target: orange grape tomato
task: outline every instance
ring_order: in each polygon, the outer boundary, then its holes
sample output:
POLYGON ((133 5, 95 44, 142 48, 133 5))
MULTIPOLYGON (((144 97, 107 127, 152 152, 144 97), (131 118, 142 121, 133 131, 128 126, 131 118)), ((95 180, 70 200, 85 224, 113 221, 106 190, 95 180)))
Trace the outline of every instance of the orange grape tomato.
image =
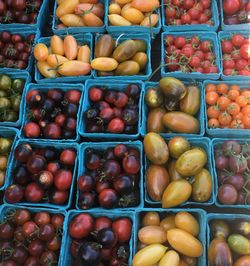
POLYGON ((208 92, 206 95, 206 103, 210 105, 215 105, 213 104, 217 103, 218 99, 219 99, 219 95, 215 92, 211 91, 213 92, 208 92))
POLYGON ((217 85, 217 91, 219 94, 223 94, 222 95, 227 93, 229 88, 227 84, 223 83, 221 83, 217 85))
POLYGON ((225 110, 226 110, 230 103, 231 102, 230 99, 224 96, 222 96, 218 99, 218 103, 219 109, 224 111, 225 110))
POLYGON ((230 89, 228 93, 228 95, 229 99, 233 101, 237 99, 237 98, 240 94, 240 92, 236 90, 230 89))
POLYGON ((250 114, 246 114, 248 115, 243 115, 243 119, 242 120, 244 124, 245 128, 250 129, 250 114))
POLYGON ((250 105, 248 105, 244 106, 241 110, 242 114, 246 115, 244 114, 250 114, 250 105))
POLYGON ((218 119, 220 124, 223 126, 226 126, 230 124, 232 120, 232 118, 226 111, 220 114, 218 119))
POLYGON ((236 90, 240 91, 240 86, 236 85, 231 85, 230 88, 232 90, 236 90))
POLYGON ((237 103, 242 107, 246 106, 248 104, 247 99, 245 96, 241 95, 236 98, 236 103, 237 103))
POLYGON ((214 84, 207 84, 205 89, 207 94, 207 92, 209 92, 214 91, 212 92, 216 92, 216 85, 214 84))
POLYGON ((211 128, 216 128, 220 127, 219 121, 215 118, 212 118, 208 120, 208 127, 211 128))
POLYGON ((230 103, 227 108, 227 112, 231 115, 237 115, 240 111, 240 107, 237 103, 233 102, 234 103, 230 103))
POLYGON ((241 112, 235 115, 233 115, 233 120, 237 120, 236 119, 242 120, 243 118, 243 113, 241 112))
POLYGON ((217 105, 212 105, 214 106, 209 106, 207 110, 207 116, 210 118, 218 118, 220 113, 220 111, 217 105))
POLYGON ((236 119, 232 121, 230 125, 230 128, 240 129, 244 129, 244 125, 242 121, 238 119, 236 119))

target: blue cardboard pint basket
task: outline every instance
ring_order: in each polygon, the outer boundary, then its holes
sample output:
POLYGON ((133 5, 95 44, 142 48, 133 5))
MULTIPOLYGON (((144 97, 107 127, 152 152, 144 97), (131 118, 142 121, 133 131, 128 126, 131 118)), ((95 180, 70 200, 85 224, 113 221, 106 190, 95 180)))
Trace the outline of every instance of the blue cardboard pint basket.
POLYGON ((106 11, 107 0, 100 0, 97 2, 99 2, 103 3, 104 7, 104 16, 102 20, 103 20, 103 26, 99 27, 87 27, 89 26, 81 27, 67 27, 58 29, 57 26, 60 22, 60 18, 59 20, 56 15, 56 11, 58 6, 57 1, 55 1, 53 14, 52 27, 53 33, 57 35, 67 34, 67 33, 71 34, 75 34, 83 32, 90 33, 104 33, 105 31, 105 20, 107 9, 106 11))
POLYGON ((158 14, 159 18, 158 23, 153 27, 146 27, 138 25, 124 26, 114 26, 110 25, 108 17, 109 14, 108 13, 109 5, 111 4, 112 0, 107 0, 106 11, 105 22, 107 31, 110 33, 126 33, 124 32, 133 33, 148 33, 153 37, 152 35, 156 35, 160 32, 161 28, 161 15, 160 8, 157 9, 156 12, 158 14))
POLYGON ((8 158, 7 167, 6 171, 5 176, 4 184, 0 187, 0 191, 4 191, 6 187, 7 181, 10 177, 11 173, 10 168, 11 163, 13 159, 13 153, 15 144, 17 140, 19 131, 16 128, 6 127, 1 126, 0 129, 0 138, 3 137, 9 137, 13 139, 13 141, 8 158))
MULTIPOLYGON (((33 65, 34 59, 33 52, 33 48, 37 40, 40 36, 40 30, 38 29, 31 29, 27 28, 23 29, 20 31, 20 28, 15 28, 11 26, 10 26, 6 28, 6 32, 7 31, 12 34, 19 34, 22 36, 26 37, 32 34, 36 35, 35 36, 34 42, 32 47, 32 51, 31 52, 28 60, 28 64, 26 68, 24 69, 12 68, 4 67, 0 67, 0 70, 9 71, 17 70, 20 71, 26 71, 30 73, 31 75, 33 72, 33 65)), ((0 29, 0 32, 5 31, 4 29, 0 29)))
MULTIPOLYGON (((53 78, 46 78, 41 75, 37 67, 36 62, 35 63, 35 79, 37 83, 73 83, 78 82, 76 83, 83 82, 91 78, 92 76, 92 71, 93 73, 92 69, 90 75, 74 76, 67 76, 69 77, 64 76, 53 78)), ((88 33, 80 33, 82 34, 78 34, 74 35, 79 45, 87 44, 89 47, 91 52, 90 55, 90 62, 92 59, 92 55, 93 39, 92 34, 88 33)), ((45 38, 41 38, 36 42, 39 43, 43 43, 46 45, 50 45, 50 41, 51 37, 43 37, 45 38)), ((59 36, 65 38, 66 36, 67 35, 62 35, 64 36, 59 36)))
MULTIPOLYGON (((151 38, 149 34, 145 33, 144 34, 138 33, 129 33, 119 34, 115 33, 113 34, 109 34, 116 40, 119 38, 118 44, 120 44, 124 41, 132 39, 140 40, 144 41, 147 45, 147 51, 146 51, 148 59, 148 62, 145 69, 145 74, 134 75, 130 76, 98 76, 98 74, 96 70, 93 71, 93 76, 95 79, 99 79, 104 80, 110 79, 129 80, 146 80, 150 77, 152 73, 151 62, 151 38)), ((102 36, 101 34, 97 34, 95 38, 95 46, 97 43, 98 39, 102 36)))
MULTIPOLYGON (((47 202, 43 202, 33 203, 22 200, 24 201, 17 203, 14 204, 20 206, 41 207, 57 209, 61 211, 61 210, 65 210, 69 208, 72 205, 74 186, 75 178, 77 174, 78 165, 79 147, 80 146, 76 143, 69 143, 55 142, 51 142, 45 143, 47 142, 30 141, 32 140, 19 139, 15 144, 13 149, 13 153, 14 152, 18 145, 25 143, 29 144, 33 149, 33 147, 38 148, 45 148, 46 146, 55 148, 59 151, 61 151, 68 148, 70 149, 74 149, 76 152, 76 156, 75 163, 72 175, 72 183, 69 192, 69 197, 67 202, 63 205, 59 205, 47 202)), ((14 161, 14 156, 12 156, 9 168, 10 174, 7 179, 6 183, 6 187, 12 185, 13 183, 12 177, 11 175, 18 163, 15 159, 14 161)), ((8 203, 5 198, 4 199, 4 203, 8 203)))
MULTIPOLYGON (((47 212, 50 214, 58 214, 58 211, 54 209, 44 208, 40 207, 40 208, 27 207, 14 205, 8 204, 3 204, 0 209, 0 221, 3 222, 5 215, 11 215, 17 210, 25 209, 29 211, 33 214, 40 212, 47 212)), ((64 216, 64 221, 62 231, 63 229, 62 238, 62 239, 60 251, 58 251, 58 265, 62 265, 62 259, 64 252, 64 236, 67 232, 68 227, 67 229, 66 219, 67 215, 66 211, 61 210, 60 213, 60 214, 64 216)))
POLYGON ((20 127, 22 122, 23 113, 24 107, 24 92, 28 84, 31 80, 31 78, 28 72, 24 71, 20 71, 16 70, 9 71, 1 69, 0 70, 0 75, 3 74, 5 74, 9 76, 13 79, 22 79, 25 81, 23 90, 22 95, 22 100, 21 98, 19 113, 18 120, 14 122, 8 122, 6 121, 0 122, 0 126, 7 126, 20 127))
POLYGON ((197 265, 203 266, 206 265, 206 217, 206 213, 204 210, 195 208, 191 209, 184 208, 172 209, 166 210, 158 208, 143 208, 145 209, 136 210, 135 215, 134 237, 134 245, 133 256, 135 255, 137 251, 138 239, 138 232, 141 227, 141 223, 143 215, 144 215, 148 212, 155 212, 159 213, 161 220, 169 215, 174 215, 180 212, 187 212, 194 216, 197 220, 200 226, 200 231, 198 236, 198 240, 202 243, 203 249, 203 253, 201 257, 197 258, 197 265))
POLYGON ((108 81, 100 80, 88 80, 85 85, 84 99, 83 101, 80 118, 79 131, 80 135, 84 137, 89 137, 93 139, 113 139, 111 140, 118 139, 134 139, 138 138, 140 134, 141 120, 141 114, 142 96, 144 88, 144 83, 140 81, 128 81, 124 79, 124 81, 120 80, 106 80, 108 81), (125 91, 126 87, 131 84, 137 84, 140 88, 141 90, 140 95, 138 101, 138 118, 139 116, 138 123, 138 128, 136 133, 132 134, 126 134, 104 133, 90 133, 86 132, 86 124, 84 118, 84 113, 89 107, 90 109, 89 90, 93 87, 106 87, 109 89, 113 89, 119 91, 125 91))
POLYGON ((57 139, 59 140, 53 139, 47 139, 43 137, 39 138, 32 139, 32 140, 40 142, 51 142, 49 141, 58 142, 74 142, 79 141, 80 136, 79 135, 79 124, 81 108, 83 102, 84 94, 84 85, 82 84, 64 84, 62 83, 58 85, 54 83, 50 84, 51 83, 38 84, 34 84, 32 83, 27 86, 27 88, 24 93, 25 96, 24 100, 23 111, 23 115, 22 126, 20 132, 20 137, 24 139, 29 139, 31 138, 27 138, 24 134, 24 128, 29 119, 28 117, 29 109, 27 106, 26 97, 27 93, 32 90, 39 90, 43 92, 47 92, 52 89, 58 89, 63 91, 66 92, 73 89, 77 90, 81 92, 81 97, 79 103, 77 115, 76 120, 77 118, 76 133, 76 137, 73 139, 57 139))
MULTIPOLYGON (((95 218, 102 217, 107 217, 111 219, 112 221, 116 220, 120 218, 124 218, 126 217, 130 219, 132 223, 132 230, 131 237, 129 242, 130 254, 128 262, 128 265, 132 265, 133 242, 134 234, 135 214, 131 211, 122 211, 124 212, 110 210, 108 211, 103 210, 99 211, 93 211, 89 210, 85 211, 81 210, 82 211, 76 210, 72 210, 68 212, 66 220, 66 224, 67 228, 69 228, 70 223, 74 217, 80 214, 88 214, 95 218)), ((71 236, 69 235, 69 231, 67 231, 64 235, 63 241, 64 245, 64 252, 63 254, 61 266, 66 265, 73 265, 73 258, 71 254, 70 247, 72 240, 71 236)))
POLYGON ((9 27, 14 27, 20 30, 21 34, 24 28, 25 29, 42 29, 45 24, 49 10, 49 4, 48 6, 49 1, 47 0, 43 0, 41 5, 39 9, 38 15, 36 21, 36 23, 32 24, 18 23, 0 24, 0 30, 7 30, 8 32, 9 27))
MULTIPOLYGON (((222 220, 226 222, 231 222, 229 223, 236 222, 237 220, 241 221, 244 220, 250 222, 250 219, 249 215, 234 213, 228 214, 230 213, 211 213, 207 214, 207 237, 206 235, 207 240, 206 245, 207 243, 207 251, 209 247, 212 240, 211 237, 210 222, 212 222, 214 220, 222 220)), ((208 262, 207 266, 211 266, 212 265, 208 262)))
POLYGON ((238 138, 249 138, 250 133, 250 129, 242 129, 222 128, 209 128, 208 125, 208 120, 206 104, 205 95, 206 97, 205 91, 206 85, 210 84, 214 84, 217 85, 223 83, 224 83, 230 86, 231 85, 239 85, 241 89, 245 89, 250 88, 250 79, 249 81, 245 80, 241 81, 210 81, 208 80, 203 83, 204 98, 205 112, 206 132, 210 137, 217 138, 229 138, 233 137, 238 138))
MULTIPOLYGON (((212 160, 214 172, 215 186, 215 205, 218 207, 223 208, 227 207, 234 208, 239 208, 250 209, 250 205, 243 205, 239 204, 231 205, 227 205, 220 203, 217 196, 218 196, 218 192, 219 186, 218 177, 216 168, 215 155, 215 148, 221 145, 227 140, 231 140, 233 139, 231 137, 230 139, 214 138, 212 141, 212 160)), ((236 140, 237 141, 241 144, 250 143, 247 139, 244 139, 236 138, 232 140, 236 140)))
MULTIPOLYGON (((222 31, 218 33, 220 54, 222 70, 221 77, 224 80, 250 80, 250 78, 249 76, 237 75, 224 75, 223 70, 224 70, 223 65, 223 57, 221 43, 222 40, 230 38, 235 34, 240 34, 244 36, 245 38, 249 38, 249 31, 236 31, 232 32, 228 31, 222 31)), ((249 22, 249 26, 248 30, 250 30, 250 24, 249 22)))
POLYGON ((227 24, 225 24, 225 18, 223 8, 222 0, 219 1, 220 7, 220 13, 221 25, 223 32, 224 30, 227 31, 231 31, 248 30, 249 32, 250 27, 250 23, 236 24, 231 25, 227 24))
MULTIPOLYGON (((199 111, 195 116, 199 121, 200 125, 199 129, 200 127, 199 133, 195 134, 175 133, 160 133, 161 136, 166 137, 173 137, 177 135, 190 138, 193 137, 200 137, 204 135, 205 134, 204 117, 204 102, 203 97, 204 92, 202 89, 202 83, 200 82, 195 82, 195 86, 196 85, 199 87, 200 91, 200 107, 199 111)), ((159 87, 159 83, 157 82, 146 82, 145 87, 143 99, 142 112, 142 120, 141 135, 144 136, 147 134, 147 121, 149 109, 144 99, 147 91, 150 88, 155 87, 159 87)), ((187 80, 186 80, 182 82, 186 85, 193 84, 187 80)))
MULTIPOLYGON (((144 204, 143 187, 143 147, 141 142, 139 141, 131 141, 129 142, 100 142, 82 143, 80 146, 80 151, 78 175, 78 178, 82 175, 87 171, 85 164, 85 153, 87 149, 91 149, 104 151, 108 148, 114 147, 119 144, 123 144, 126 145, 131 148, 135 148, 139 150, 140 154, 140 174, 139 172, 140 177, 138 186, 139 190, 139 197, 140 195, 139 203, 137 206, 133 206, 124 208, 121 207, 113 209, 116 210, 122 211, 127 210, 133 210, 138 208, 142 208, 144 204)), ((78 205, 79 194, 80 194, 78 189, 77 187, 76 204, 76 208, 80 210, 79 203, 78 205)), ((105 210, 105 208, 99 207, 95 207, 91 209, 93 209, 103 211, 101 210, 105 210)))
POLYGON ((186 31, 217 31, 218 28, 220 23, 219 18, 219 13, 217 4, 217 0, 212 0, 211 2, 212 20, 214 23, 213 27, 207 24, 184 25, 168 25, 166 19, 165 8, 166 10, 166 5, 164 5, 164 0, 161 0, 161 4, 162 22, 162 27, 164 32, 168 32, 175 31, 173 32, 181 31, 185 32, 186 31))
POLYGON ((221 66, 219 48, 219 44, 217 34, 214 32, 207 32, 195 31, 193 32, 167 32, 169 33, 164 32, 162 33, 161 48, 161 63, 163 64, 161 67, 161 77, 169 76, 172 77, 187 79, 202 79, 200 80, 210 79, 215 80, 220 78, 221 70, 221 66), (168 72, 167 71, 166 67, 164 66, 165 58, 165 48, 164 44, 165 36, 166 36, 169 35, 176 37, 179 36, 184 36, 188 38, 190 38, 193 36, 197 36, 199 37, 201 41, 203 41, 207 40, 212 42, 213 46, 213 50, 215 54, 216 58, 215 62, 218 69, 218 73, 205 74, 198 72, 185 73, 180 71, 168 72))
MULTIPOLYGON (((209 172, 212 178, 212 192, 209 200, 205 202, 196 202, 191 199, 191 198, 186 202, 180 205, 181 206, 191 205, 202 206, 209 206, 213 204, 215 200, 215 184, 213 167, 211 149, 211 142, 209 138, 203 137, 199 137, 197 138, 187 138, 191 145, 192 146, 196 147, 200 147, 206 151, 207 157, 207 162, 204 168, 206 168, 209 172)), ((161 202, 155 201, 152 200, 149 195, 147 191, 146 181, 147 175, 146 176, 147 170, 150 164, 148 159, 147 158, 145 154, 144 156, 145 167, 144 192, 145 196, 145 200, 148 204, 156 206, 161 206, 161 202)), ((167 143, 171 138, 164 138, 167 143)))

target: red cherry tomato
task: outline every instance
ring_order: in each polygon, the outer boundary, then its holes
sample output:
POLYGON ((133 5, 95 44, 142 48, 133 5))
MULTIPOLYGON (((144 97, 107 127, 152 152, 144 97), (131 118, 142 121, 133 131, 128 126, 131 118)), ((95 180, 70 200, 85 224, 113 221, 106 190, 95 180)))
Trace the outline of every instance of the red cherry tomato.
POLYGON ((131 219, 125 218, 120 218, 112 223, 112 228, 113 230, 116 234, 118 238, 118 242, 121 243, 127 242, 129 241, 131 236, 132 224, 130 220, 131 219))
POLYGON ((63 191, 65 191, 69 189, 71 185, 72 181, 72 172, 70 170, 62 169, 57 171, 54 177, 54 184, 57 189, 63 191))
POLYGON ((71 237, 78 239, 80 239, 88 236, 90 232, 94 229, 94 221, 93 217, 86 213, 82 214, 80 214, 73 218, 70 223, 69 228, 69 233, 71 237))
POLYGON ((61 163, 63 163, 65 165, 74 166, 75 162, 76 154, 74 150, 70 149, 66 149, 62 151, 60 155, 60 159, 61 163))
POLYGON ((101 230, 105 228, 111 228, 112 224, 112 222, 109 218, 105 217, 99 217, 97 218, 96 218, 94 227, 97 231, 101 230))
POLYGON ((28 122, 24 127, 24 133, 26 137, 31 138, 38 138, 40 134, 40 128, 36 123, 32 122, 28 122))

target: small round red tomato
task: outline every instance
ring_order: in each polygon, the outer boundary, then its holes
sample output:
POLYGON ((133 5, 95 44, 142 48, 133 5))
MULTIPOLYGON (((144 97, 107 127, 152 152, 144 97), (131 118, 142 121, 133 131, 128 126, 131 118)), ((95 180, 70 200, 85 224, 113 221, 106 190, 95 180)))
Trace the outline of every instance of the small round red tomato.
POLYGON ((117 92, 116 97, 114 101, 114 105, 119 108, 122 108, 126 106, 128 102, 128 96, 123 92, 117 92))
POLYGON ((24 223, 22 227, 22 231, 25 237, 29 237, 36 233, 38 229, 38 227, 36 223, 32 221, 27 221, 29 222, 24 223))
POLYGON ((70 170, 62 169, 60 170, 58 170, 54 177, 54 184, 57 189, 63 191, 65 191, 69 189, 71 185, 72 181, 72 172, 70 170))
POLYGON ((24 195, 24 190, 20 185, 16 185, 14 184, 10 186, 5 190, 5 195, 4 193, 5 198, 8 203, 12 203, 12 204, 20 202, 23 199, 24 195))
POLYGON ((63 163, 65 165, 74 166, 75 162, 76 154, 74 150, 70 149, 66 149, 62 151, 60 155, 60 159, 61 163, 63 163))
POLYGON ((61 129, 59 125, 55 123, 50 123, 46 125, 44 129, 44 134, 45 138, 56 139, 62 138, 61 137, 61 129))
POLYGON ((240 4, 239 0, 225 0, 227 1, 223 1, 223 9, 224 13, 228 15, 232 15, 236 13, 238 10, 239 12, 240 4))
POLYGON ((32 203, 40 202, 42 199, 44 195, 44 191, 40 186, 33 182, 27 185, 25 189, 25 199, 29 202, 34 202, 32 203))
POLYGON ((177 13, 177 9, 170 5, 169 7, 165 9, 165 12, 166 18, 170 19, 168 18, 175 18, 177 13))
POLYGON ((119 118, 115 118, 111 120, 108 125, 108 131, 112 133, 122 133, 124 131, 125 125, 123 120, 119 118))
POLYGON ((64 96, 64 98, 68 100, 68 102, 76 104, 80 104, 79 103, 81 96, 81 92, 77 90, 69 90, 71 91, 67 91, 64 96))
POLYGON ((187 13, 185 15, 184 13, 181 17, 181 20, 182 24, 190 24, 192 20, 191 16, 187 13))
POLYGON ((52 214, 51 220, 51 224, 56 228, 62 228, 63 226, 64 220, 64 216, 60 214, 54 214, 53 216, 52 214))
POLYGON ((245 39, 244 36, 243 36, 240 34, 234 34, 232 37, 232 43, 235 47, 239 48, 237 47, 241 47, 241 46, 244 42, 245 39))
POLYGON ((190 46, 185 46, 181 49, 181 53, 187 57, 190 58, 194 53, 194 49, 190 46))
POLYGON ((73 218, 70 223, 69 228, 69 232, 70 236, 77 239, 81 239, 88 236, 90 232, 94 229, 94 221, 93 217, 86 213, 82 213, 73 218))
POLYGON ((221 43, 222 51, 223 53, 227 53, 230 54, 233 50, 233 45, 231 41, 229 40, 223 40, 221 43))
POLYGON ((250 59, 250 51, 249 46, 250 48, 249 44, 243 44, 240 49, 240 54, 242 58, 246 59, 250 59))
POLYGON ((192 67, 196 67, 200 66, 201 62, 201 59, 197 56, 193 56, 190 58, 189 65, 192 67))
POLYGON ((123 168, 124 169, 126 173, 131 174, 137 174, 139 172, 140 168, 140 162, 138 158, 136 156, 132 155, 129 155, 124 157, 122 162, 123 168))
POLYGON ((99 116, 102 120, 103 119, 104 122, 109 122, 113 117, 114 119, 115 113, 114 115, 114 110, 112 108, 108 107, 109 108, 105 108, 102 110, 101 111, 99 114, 99 116))
POLYGON ((178 48, 181 49, 186 43, 186 38, 183 36, 177 36, 174 41, 174 45, 178 48))
POLYGON ((237 70, 241 70, 245 69, 248 65, 248 61, 245 59, 239 59, 237 60, 236 61, 235 66, 237 70))
POLYGON ((165 38, 165 44, 167 44, 167 46, 173 45, 174 43, 174 37, 171 35, 167 35, 165 38))
POLYGON ((200 47, 203 52, 207 52, 211 51, 212 47, 212 43, 210 41, 206 40, 207 41, 202 41, 201 46, 200 47))
POLYGON ((35 138, 39 137, 40 133, 40 128, 36 123, 32 122, 28 122, 24 127, 24 133, 26 137, 31 138, 35 138))
POLYGON ((13 219, 14 217, 14 220, 17 225, 23 225, 23 224, 31 219, 31 214, 28 210, 24 209, 18 209, 15 213, 13 219))
POLYGON ((37 213, 36 214, 34 218, 35 223, 40 226, 45 225, 50 223, 50 217, 49 213, 45 212, 46 211, 42 211, 37 213))
POLYGON ((101 230, 105 228, 111 228, 112 224, 112 222, 109 218, 105 217, 100 217, 96 218, 95 222, 94 229, 97 231, 101 230))
POLYGON ((102 89, 96 87, 92 87, 89 91, 89 99, 93 102, 97 102, 102 100, 103 98, 103 90, 100 90, 102 89))
POLYGON ((40 257, 44 250, 45 246, 44 247, 44 243, 43 241, 39 239, 34 239, 36 240, 33 240, 29 243, 28 248, 30 255, 36 257, 40 257))
POLYGON ((116 191, 112 189, 103 189, 98 196, 98 199, 101 206, 108 209, 116 207, 116 206, 118 202, 118 197, 116 191))
POLYGON ((50 193, 50 201, 54 204, 63 205, 67 201, 69 196, 69 192, 68 191, 54 190, 50 193))
POLYGON ((113 230, 116 234, 118 238, 118 242, 121 243, 127 242, 129 241, 131 236, 132 224, 130 220, 131 219, 125 218, 120 218, 112 223, 112 228, 113 230))
POLYGON ((95 184, 95 181, 93 177, 89 175, 85 174, 81 176, 80 176, 77 182, 78 188, 80 191, 84 192, 88 192, 92 190, 95 184))

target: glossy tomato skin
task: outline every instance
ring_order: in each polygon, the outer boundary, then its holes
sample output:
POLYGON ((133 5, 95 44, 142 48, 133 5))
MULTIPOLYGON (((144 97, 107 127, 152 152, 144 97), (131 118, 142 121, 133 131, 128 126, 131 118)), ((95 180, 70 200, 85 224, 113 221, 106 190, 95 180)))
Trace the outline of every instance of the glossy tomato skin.
POLYGON ((124 243, 129 241, 131 237, 132 228, 132 224, 130 220, 127 218, 120 218, 112 223, 112 228, 113 230, 116 234, 118 238, 118 242, 120 243, 124 243))
POLYGON ((39 186, 35 183, 33 182, 29 184, 28 184, 26 188, 25 189, 25 199, 29 202, 31 202, 36 203, 41 201, 44 195, 44 190, 39 186))
POLYGON ((95 226, 94 226, 97 231, 101 230, 105 228, 111 228, 112 224, 112 222, 109 218, 102 216, 104 217, 99 217, 95 219, 95 226))
POLYGON ((85 237, 89 235, 89 233, 93 230, 94 226, 94 220, 91 215, 84 213, 86 214, 80 214, 73 218, 70 223, 69 228, 69 232, 71 236, 77 239, 80 239, 85 237))
POLYGON ((61 169, 56 172, 54 179, 54 184, 57 189, 63 191, 65 191, 69 189, 71 185, 72 181, 72 172, 69 170, 65 170, 61 169))
POLYGON ((110 209, 116 207, 117 203, 118 203, 118 199, 117 194, 113 189, 103 189, 100 193, 98 197, 99 202, 102 207, 110 209))

